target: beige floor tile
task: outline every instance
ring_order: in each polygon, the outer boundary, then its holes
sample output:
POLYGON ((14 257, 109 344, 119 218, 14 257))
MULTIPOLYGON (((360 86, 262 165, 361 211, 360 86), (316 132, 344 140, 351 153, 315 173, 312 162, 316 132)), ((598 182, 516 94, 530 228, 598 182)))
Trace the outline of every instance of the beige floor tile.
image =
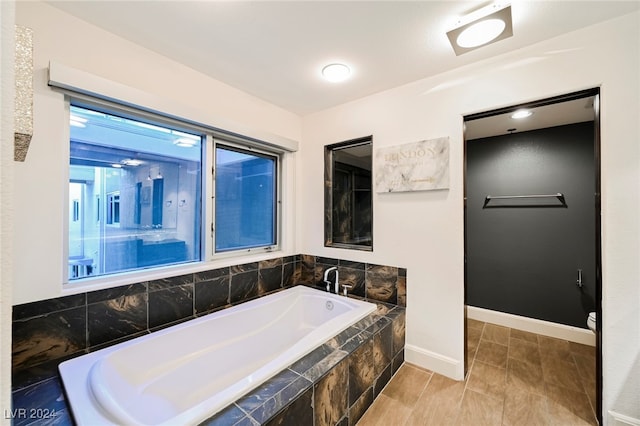
POLYGON ((549 419, 547 411, 547 402, 545 396, 530 393, 522 389, 515 386, 507 386, 502 422, 503 426, 545 426, 549 424, 549 419))
POLYGON ((540 335, 539 334, 538 339, 541 358, 550 358, 558 360, 571 361, 572 357, 571 358, 570 346, 568 341, 540 335))
POLYGON ((472 319, 467 318, 466 322, 467 326, 467 330, 478 330, 481 332, 485 324, 484 322, 472 319))
POLYGON ((390 398, 383 394, 380 394, 376 400, 357 423, 358 426, 399 426, 404 425, 412 410, 403 404, 390 398))
POLYGON ((575 353, 574 352, 573 356, 576 366, 581 377, 584 379, 595 382, 596 376, 596 361, 594 357, 589 356, 585 356, 575 353))
POLYGON ((569 342, 570 351, 574 354, 578 354, 584 356, 592 356, 595 360, 596 354, 596 347, 573 342, 569 342))
POLYGON ((532 343, 538 344, 538 335, 534 333, 529 332, 516 329, 511 329, 510 336, 512 338, 514 338, 532 343))
POLYGON ((505 368, 507 363, 508 346, 499 344, 481 339, 476 354, 475 359, 497 367, 505 368))
POLYGON ((467 381, 467 388, 480 393, 500 399, 504 398, 506 385, 506 369, 493 366, 476 360, 473 365, 467 381))
POLYGON ((551 358, 542 358, 542 367, 544 382, 550 384, 563 387, 569 389, 582 392, 584 389, 578 370, 574 362, 568 362, 551 358))
POLYGON ((460 408, 460 404, 464 390, 465 383, 461 381, 456 381, 435 373, 434 373, 429 383, 417 402, 412 413, 405 424, 413 426, 436 425, 451 425, 455 424, 460 408))
POLYGON ((484 327, 481 340, 484 340, 500 344, 505 346, 509 344, 510 329, 506 327, 501 326, 487 323, 484 327))
POLYGON ((465 391, 457 424, 463 426, 463 425, 482 426, 500 426, 502 421, 502 415, 504 402, 500 399, 496 399, 468 389, 465 391))
POLYGON ((517 360, 540 366, 541 364, 541 359, 538 344, 515 338, 511 338, 510 340, 508 356, 517 360))
POLYGON ((507 382, 508 386, 515 386, 527 392, 545 396, 545 390, 542 367, 534 365, 521 361, 510 358, 508 363, 507 372, 507 382))
POLYGON ((596 418, 586 393, 579 391, 570 390, 563 387, 548 384, 546 385, 549 411, 555 418, 567 418, 566 411, 568 411, 588 424, 596 424, 596 418))
POLYGON ((401 367, 391 381, 387 385, 381 393, 386 396, 405 405, 409 408, 413 407, 427 385, 432 375, 432 373, 405 363, 401 367))

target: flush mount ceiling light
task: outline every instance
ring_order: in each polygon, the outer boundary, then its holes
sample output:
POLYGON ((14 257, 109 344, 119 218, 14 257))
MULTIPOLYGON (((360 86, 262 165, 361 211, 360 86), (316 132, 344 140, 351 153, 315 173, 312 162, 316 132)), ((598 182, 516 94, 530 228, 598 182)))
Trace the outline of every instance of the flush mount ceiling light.
POLYGON ((533 113, 531 110, 522 109, 514 112, 511 116, 511 118, 516 119, 521 119, 529 117, 534 114, 533 113))
POLYGON ((448 32, 447 35, 456 55, 460 55, 476 49, 480 47, 513 36, 511 12, 511 5, 492 4, 476 11, 460 19, 456 27, 448 32))
POLYGON ((323 67, 322 72, 323 77, 330 82, 340 82, 344 81, 349 78, 351 74, 351 70, 347 65, 339 63, 333 63, 323 67))

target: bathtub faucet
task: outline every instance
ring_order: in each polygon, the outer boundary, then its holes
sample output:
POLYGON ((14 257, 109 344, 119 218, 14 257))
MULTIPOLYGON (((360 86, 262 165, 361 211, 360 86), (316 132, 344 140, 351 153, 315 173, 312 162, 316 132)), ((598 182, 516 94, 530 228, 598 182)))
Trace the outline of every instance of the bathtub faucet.
POLYGON ((331 267, 326 270, 324 274, 324 281, 326 284, 327 291, 330 291, 330 287, 331 283, 328 279, 328 276, 331 271, 335 271, 335 277, 334 290, 335 294, 339 294, 339 285, 338 268, 336 267, 331 267))

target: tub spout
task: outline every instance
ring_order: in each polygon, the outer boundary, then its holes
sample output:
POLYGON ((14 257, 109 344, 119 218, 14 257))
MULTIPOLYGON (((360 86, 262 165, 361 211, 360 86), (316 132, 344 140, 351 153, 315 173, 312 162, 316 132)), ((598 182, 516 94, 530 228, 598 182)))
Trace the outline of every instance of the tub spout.
POLYGON ((339 294, 340 287, 339 286, 338 268, 336 267, 331 267, 326 270, 324 274, 324 282, 326 283, 327 287, 327 291, 329 291, 331 282, 328 280, 328 276, 331 271, 335 271, 334 294, 339 294))

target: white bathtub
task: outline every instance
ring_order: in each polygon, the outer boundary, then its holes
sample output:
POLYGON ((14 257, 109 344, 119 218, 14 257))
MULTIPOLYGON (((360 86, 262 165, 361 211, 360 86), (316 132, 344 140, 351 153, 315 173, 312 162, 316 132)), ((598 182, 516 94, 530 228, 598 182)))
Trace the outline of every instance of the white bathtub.
POLYGON ((377 305, 316 290, 302 286, 297 286, 92 353, 61 363, 59 369, 74 417, 79 425, 180 425, 195 424, 206 419, 290 365, 329 339, 375 310, 377 305))

